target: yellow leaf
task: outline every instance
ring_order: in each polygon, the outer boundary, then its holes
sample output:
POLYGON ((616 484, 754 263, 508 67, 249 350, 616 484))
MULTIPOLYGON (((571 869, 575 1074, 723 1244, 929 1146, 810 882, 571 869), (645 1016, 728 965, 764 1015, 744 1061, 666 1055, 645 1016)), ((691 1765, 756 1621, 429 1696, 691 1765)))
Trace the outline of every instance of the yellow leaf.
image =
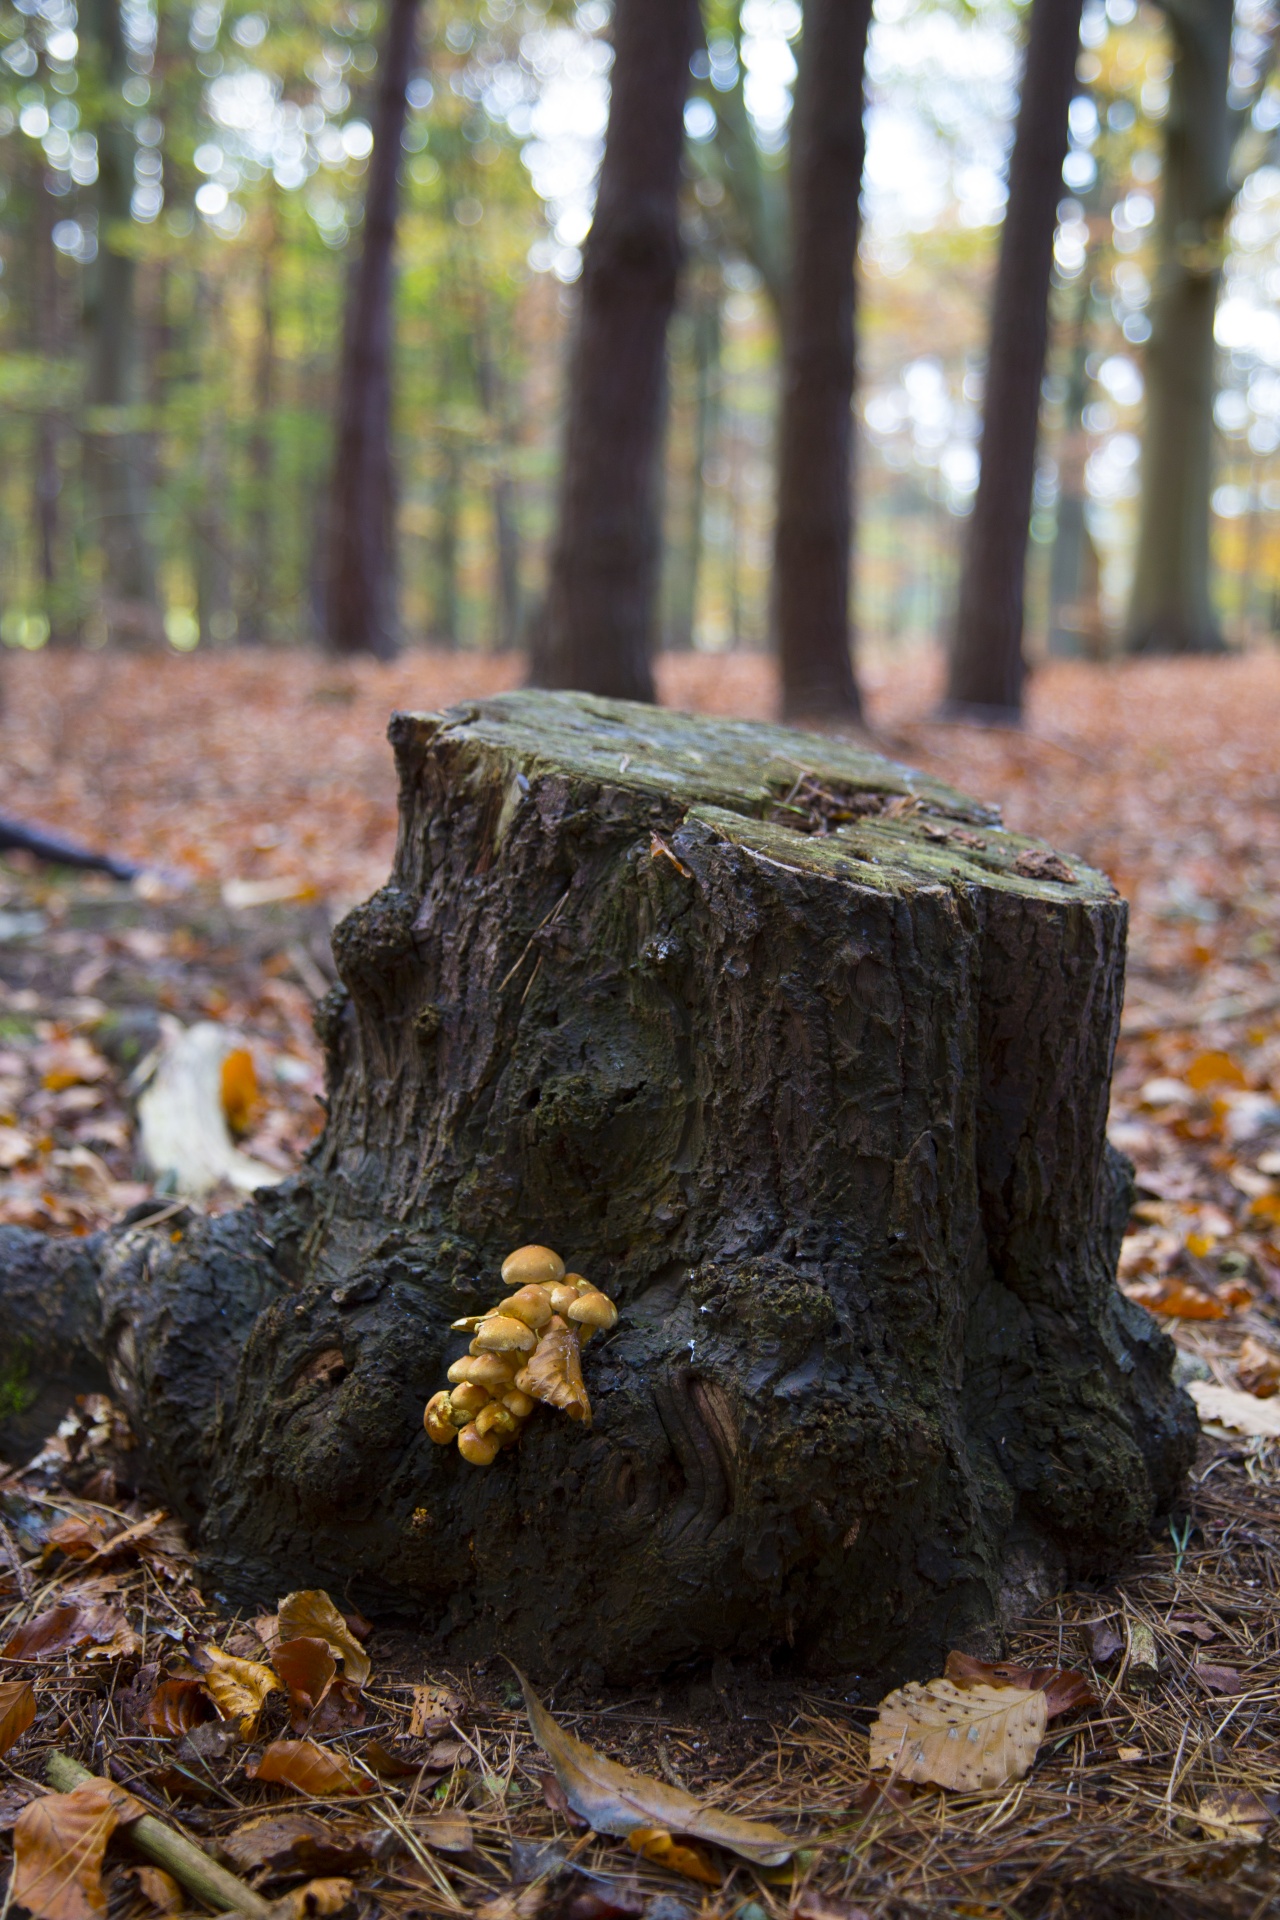
POLYGON ((343 1877, 311 1880, 303 1886, 290 1891, 274 1904, 274 1910, 284 1920, 312 1920, 312 1916, 328 1916, 339 1912, 353 1900, 355 1888, 352 1881, 343 1877))
POLYGON ((610 1761, 558 1725, 517 1669, 533 1733, 550 1760, 570 1806, 597 1831, 626 1837, 638 1829, 654 1829, 686 1835, 716 1844, 762 1866, 782 1865, 803 1842, 766 1823, 751 1821, 713 1808, 695 1796, 610 1761))
POLYGON ((1047 1704, 1044 1691, 1005 1686, 982 1686, 960 1689, 944 1679, 923 1684, 913 1683, 886 1696, 871 1727, 870 1767, 890 1767, 895 1777, 969 1791, 999 1787, 1026 1776, 1046 1730, 1047 1704))
POLYGON ((428 1683, 413 1686, 409 1733, 415 1737, 424 1737, 445 1731, 463 1710, 465 1704, 461 1696, 445 1685, 428 1683))
POLYGON ((246 1131, 258 1100, 258 1089, 252 1053, 247 1048, 239 1047, 228 1052, 222 1061, 220 1077, 220 1090, 223 1113, 233 1134, 246 1131))
POLYGON ((1243 1089, 1247 1083, 1242 1068, 1227 1054, 1218 1050, 1200 1053, 1183 1072, 1182 1079, 1197 1093, 1217 1085, 1227 1085, 1243 1089))
POLYGON ((207 1642, 195 1651, 193 1659, 202 1672, 204 1685, 223 1719, 238 1721, 243 1738, 251 1737, 264 1702, 271 1692, 281 1690, 275 1673, 264 1664, 235 1657, 207 1642))
POLYGON ((287 1596, 278 1607, 278 1634, 281 1641, 304 1638, 319 1638, 324 1640, 334 1655, 343 1657, 345 1677, 362 1688, 371 1672, 371 1661, 327 1593, 322 1590, 301 1590, 287 1596))
POLYGON ((670 1833, 658 1828, 636 1827, 627 1836, 630 1849, 646 1860, 704 1884, 718 1886, 722 1883, 723 1876, 701 1849, 676 1841, 670 1833))

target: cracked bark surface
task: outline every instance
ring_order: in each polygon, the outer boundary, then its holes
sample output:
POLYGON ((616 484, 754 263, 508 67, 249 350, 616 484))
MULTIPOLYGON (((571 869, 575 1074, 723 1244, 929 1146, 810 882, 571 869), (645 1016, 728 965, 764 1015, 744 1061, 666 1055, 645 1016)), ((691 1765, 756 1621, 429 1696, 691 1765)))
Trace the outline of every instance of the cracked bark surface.
POLYGON ((52 1371, 102 1364, 142 1438, 148 1484, 193 1522, 212 1587, 244 1602, 313 1581, 431 1630, 456 1658, 504 1650, 537 1674, 623 1681, 715 1655, 763 1655, 880 1684, 932 1668, 949 1645, 990 1646, 1004 1610, 1066 1577, 1117 1569, 1177 1496, 1196 1435, 1192 1404, 1170 1382, 1171 1344, 1113 1282, 1129 1182, 1103 1130, 1123 979, 1125 907, 1103 876, 999 828, 989 811, 902 767, 820 737, 570 695, 521 692, 434 716, 394 716, 402 820, 392 879, 335 931, 341 986, 320 1010, 331 1084, 327 1131, 298 1177, 219 1219, 123 1227, 65 1256, 16 1229, 0 1234, 0 1302, 52 1371), (483 1470, 426 1440, 420 1411, 466 1343, 448 1324, 499 1299, 501 1257, 530 1239, 550 1244, 620 1304, 620 1323, 583 1354, 596 1419, 588 1432, 540 1408, 517 1447, 483 1470))

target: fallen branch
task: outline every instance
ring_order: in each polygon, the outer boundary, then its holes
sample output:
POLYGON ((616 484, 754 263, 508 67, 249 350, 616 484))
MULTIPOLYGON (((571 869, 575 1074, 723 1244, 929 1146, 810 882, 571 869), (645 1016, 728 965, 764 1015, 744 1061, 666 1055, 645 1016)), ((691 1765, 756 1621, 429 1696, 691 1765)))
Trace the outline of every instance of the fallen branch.
POLYGON ((45 862, 70 867, 104 872, 120 881, 132 881, 144 871, 136 864, 109 854, 101 853, 7 816, 0 815, 0 851, 24 851, 45 862))
MULTIPOLYGON (((214 1862, 202 1848, 148 1813, 122 1829, 133 1846, 147 1859, 168 1871, 185 1889, 218 1910, 243 1914, 249 1920, 274 1920, 273 1905, 251 1889, 246 1883, 214 1862)), ((55 1750, 48 1758, 47 1777, 57 1792, 70 1792, 96 1776, 65 1753, 55 1750)))

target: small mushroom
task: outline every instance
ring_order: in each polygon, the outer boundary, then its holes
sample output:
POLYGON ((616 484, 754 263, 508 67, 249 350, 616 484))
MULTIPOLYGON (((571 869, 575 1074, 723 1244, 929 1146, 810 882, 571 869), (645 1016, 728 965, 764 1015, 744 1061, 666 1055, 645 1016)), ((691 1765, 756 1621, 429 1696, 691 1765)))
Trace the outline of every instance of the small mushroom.
POLYGON ((512 1382, 520 1363, 519 1358, 497 1353, 482 1353, 477 1355, 467 1355, 452 1364, 448 1371, 449 1382, 470 1382, 485 1388, 492 1393, 500 1395, 512 1382))
POLYGON ((533 1410, 536 1403, 532 1396, 513 1386, 502 1395, 502 1404, 520 1421, 526 1419, 533 1410))
POLYGON ((580 1294, 574 1303, 567 1309, 566 1318, 571 1322, 592 1330, 608 1330, 615 1325, 618 1317, 617 1308, 605 1294, 596 1288, 580 1294))
POLYGON ((550 1296, 546 1288, 539 1285, 530 1284, 522 1287, 509 1298, 500 1303, 498 1311, 501 1315, 518 1319, 535 1331, 539 1331, 550 1319, 553 1311, 550 1296))
POLYGON ((478 1466, 489 1466, 496 1457, 500 1444, 500 1436, 494 1433, 481 1434, 474 1424, 468 1424, 458 1433, 458 1448, 463 1457, 471 1464, 478 1466))
POLYGON ((492 1400, 476 1417, 475 1426, 477 1433, 484 1435, 492 1431, 501 1437, 517 1434, 521 1422, 505 1405, 492 1400))
POLYGON ((489 1403, 491 1397, 486 1388, 468 1380, 453 1388, 449 1396, 451 1405, 456 1415, 460 1415, 467 1420, 473 1419, 483 1406, 489 1403))
POLYGON ((547 1290, 553 1312, 560 1315, 565 1314, 569 1306, 573 1304, 579 1296, 574 1276, 566 1276, 565 1280, 551 1287, 547 1290))
POLYGON ((565 1272, 564 1263, 554 1251, 544 1246, 530 1245, 517 1249, 504 1260, 501 1270, 503 1284, 517 1289, 529 1284, 549 1285, 562 1279, 565 1272))
POLYGON ((424 1427, 430 1439, 438 1445, 450 1445, 457 1438, 457 1429, 448 1416, 450 1395, 442 1390, 431 1397, 424 1411, 424 1427))
POLYGON ((460 1318, 451 1323, 451 1328, 456 1331, 474 1332, 481 1323, 484 1315, 468 1315, 460 1318))
POLYGON ((520 1319, 500 1313, 487 1317, 478 1329, 472 1343, 474 1353, 496 1353, 514 1351, 531 1352, 538 1345, 538 1335, 520 1319))

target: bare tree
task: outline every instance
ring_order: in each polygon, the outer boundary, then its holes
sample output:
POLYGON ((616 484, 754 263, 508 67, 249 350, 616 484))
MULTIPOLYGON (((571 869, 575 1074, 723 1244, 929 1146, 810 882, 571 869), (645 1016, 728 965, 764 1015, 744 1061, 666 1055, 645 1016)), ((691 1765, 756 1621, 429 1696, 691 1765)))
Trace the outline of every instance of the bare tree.
POLYGON ((648 701, 654 697, 650 658, 655 625, 661 542, 659 473, 666 405, 666 334, 675 301, 681 257, 678 205, 690 56, 701 28, 696 0, 617 0, 609 121, 594 220, 585 248, 578 325, 571 359, 559 511, 544 624, 530 672, 544 684, 648 701))
POLYGON ((418 0, 389 0, 373 128, 374 140, 365 199, 362 240, 346 307, 340 370, 335 462, 327 536, 329 547, 327 626, 329 647, 341 654, 369 653, 384 659, 394 657, 399 645, 395 539, 395 489, 391 442, 391 397, 394 260, 406 94, 415 59, 418 0))
POLYGON ((1057 207, 1069 137, 1068 112, 1074 85, 1082 0, 1033 0, 990 331, 979 484, 966 542, 949 673, 947 708, 994 719, 1017 719, 1021 713, 1023 682, 1024 579, 1048 321, 1048 300, 1057 207))
POLYGON ((801 62, 791 140, 791 261, 785 303, 774 566, 774 608, 785 714, 857 720, 862 712, 851 658, 850 563, 853 523, 853 424, 855 268, 859 226, 859 196, 864 155, 863 72, 872 0, 805 0, 801 62))

